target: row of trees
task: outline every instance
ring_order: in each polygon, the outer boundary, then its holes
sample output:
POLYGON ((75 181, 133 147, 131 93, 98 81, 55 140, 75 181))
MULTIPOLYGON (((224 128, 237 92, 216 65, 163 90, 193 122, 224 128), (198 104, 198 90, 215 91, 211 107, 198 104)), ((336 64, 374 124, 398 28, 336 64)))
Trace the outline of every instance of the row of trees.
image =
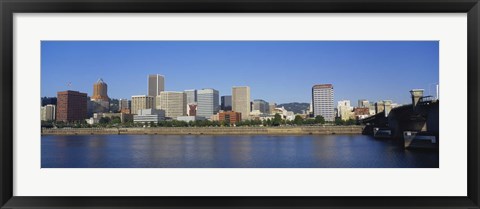
MULTIPOLYGON (((140 123, 135 123, 130 120, 122 123, 120 117, 102 117, 97 124, 89 125, 85 121, 71 122, 61 122, 49 121, 50 122, 42 121, 42 127, 52 128, 53 127, 62 128, 66 127, 79 128, 106 127, 146 127, 144 126, 153 127, 215 127, 244 126, 262 126, 271 127, 289 125, 295 125, 299 126, 304 125, 322 125, 327 123, 322 116, 317 116, 314 118, 305 119, 298 115, 292 120, 284 120, 281 115, 275 114, 274 119, 260 120, 246 120, 238 122, 234 124, 230 124, 229 121, 212 121, 206 120, 190 121, 190 122, 174 120, 166 121, 161 121, 157 123, 151 122, 146 124, 140 123)), ((329 123, 327 124, 342 125, 355 125, 357 121, 353 120, 344 121, 338 118, 337 118, 334 123, 329 123)))

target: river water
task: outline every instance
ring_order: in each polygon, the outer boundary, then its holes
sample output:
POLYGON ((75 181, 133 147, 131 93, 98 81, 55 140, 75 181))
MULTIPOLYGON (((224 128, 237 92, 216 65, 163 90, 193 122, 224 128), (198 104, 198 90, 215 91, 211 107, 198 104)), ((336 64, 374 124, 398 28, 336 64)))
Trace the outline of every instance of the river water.
POLYGON ((392 140, 376 139, 370 136, 360 135, 312 135, 290 136, 240 136, 174 135, 79 135, 75 136, 41 136, 41 160, 42 168, 439 168, 439 151, 415 150, 406 150, 396 142, 392 140))

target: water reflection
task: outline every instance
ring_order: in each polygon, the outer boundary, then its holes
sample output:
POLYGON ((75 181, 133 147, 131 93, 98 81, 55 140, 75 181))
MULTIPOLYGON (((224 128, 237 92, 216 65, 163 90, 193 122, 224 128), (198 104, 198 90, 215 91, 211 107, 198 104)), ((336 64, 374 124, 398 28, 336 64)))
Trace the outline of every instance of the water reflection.
POLYGON ((378 140, 364 135, 288 136, 206 136, 188 135, 184 136, 176 135, 89 135, 87 136, 42 136, 42 168, 49 168, 191 168, 381 168, 438 167, 439 163, 438 152, 410 150, 405 150, 392 141, 378 140))

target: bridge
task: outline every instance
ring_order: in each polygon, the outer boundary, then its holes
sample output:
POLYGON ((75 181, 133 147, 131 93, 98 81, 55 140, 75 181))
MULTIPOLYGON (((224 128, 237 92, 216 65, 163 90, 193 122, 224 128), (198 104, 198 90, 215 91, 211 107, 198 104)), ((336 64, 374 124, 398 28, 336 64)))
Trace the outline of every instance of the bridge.
POLYGON ((369 117, 363 119, 358 122, 365 125, 365 128, 362 134, 370 135, 374 135, 374 130, 387 130, 391 133, 390 137, 394 139, 403 139, 404 132, 409 131, 434 136, 438 139, 439 133, 439 100, 430 96, 423 96, 423 90, 413 90, 409 92, 412 94, 412 104, 400 106, 392 109, 385 115, 385 110, 369 117))

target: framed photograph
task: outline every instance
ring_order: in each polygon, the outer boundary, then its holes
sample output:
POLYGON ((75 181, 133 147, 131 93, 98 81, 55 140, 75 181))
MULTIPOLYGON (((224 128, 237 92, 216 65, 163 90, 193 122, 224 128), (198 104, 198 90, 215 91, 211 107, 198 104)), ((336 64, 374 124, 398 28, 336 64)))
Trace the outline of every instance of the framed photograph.
POLYGON ((1 208, 285 208, 479 208, 478 138, 479 0, 357 1, 211 1, 207 0, 191 1, 52 1, 34 1, 0 1, 2 19, 1 46, 1 135, 0 198, 1 208))

